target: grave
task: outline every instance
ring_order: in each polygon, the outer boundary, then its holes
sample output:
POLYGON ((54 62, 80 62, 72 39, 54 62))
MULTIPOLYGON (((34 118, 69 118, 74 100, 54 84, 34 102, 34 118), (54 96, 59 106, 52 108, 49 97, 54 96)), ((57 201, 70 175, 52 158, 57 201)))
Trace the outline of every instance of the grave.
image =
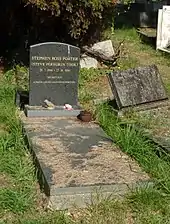
POLYGON ((29 145, 31 147, 38 169, 39 179, 40 183, 48 198, 48 206, 54 209, 60 210, 67 209, 77 206, 82 208, 92 203, 92 199, 96 197, 99 193, 103 198, 116 198, 123 197, 132 188, 145 186, 152 182, 146 173, 142 171, 137 162, 132 159, 120 150, 98 125, 93 122, 88 123, 84 123, 73 117, 46 117, 42 118, 32 117, 26 117, 22 111, 21 116, 22 121, 26 136, 27 136, 29 145))
POLYGON ((34 116, 76 116, 80 113, 80 108, 78 104, 78 76, 79 72, 80 50, 79 48, 68 44, 62 43, 48 42, 34 45, 30 47, 30 56, 29 79, 29 105, 24 106, 27 117, 34 116), (50 102, 54 107, 49 109, 44 107, 44 101, 50 102), (72 106, 72 110, 63 109, 65 104, 68 104, 72 106))
POLYGON ((158 16, 157 33, 157 39, 156 48, 163 51, 170 53, 170 6, 163 6, 163 9, 159 9, 158 16))
POLYGON ((138 28, 137 30, 137 34, 138 32, 140 39, 141 37, 142 42, 146 43, 155 47, 156 45, 156 37, 157 35, 156 28, 138 28))
POLYGON ((140 109, 145 109, 158 106, 160 103, 164 102, 166 103, 168 98, 167 97, 165 89, 164 89, 162 80, 157 67, 154 65, 150 65, 150 66, 134 68, 135 69, 130 69, 123 71, 115 71, 109 74, 108 76, 109 82, 119 110, 132 107, 140 109))
POLYGON ((20 111, 20 117, 24 133, 28 141, 28 145, 34 157, 37 169, 40 184, 48 198, 48 206, 53 209, 62 210, 71 208, 75 205, 81 207, 85 207, 92 202, 93 193, 96 191, 100 193, 105 197, 117 197, 122 196, 128 192, 131 188, 142 186, 150 183, 150 179, 148 175, 142 171, 138 164, 119 149, 113 142, 95 122, 83 122, 76 118, 80 111, 77 107, 78 103, 77 94, 79 63, 79 48, 74 47, 66 44, 56 43, 45 43, 31 46, 30 57, 30 80, 29 103, 26 107, 27 113, 20 111), (49 109, 41 107, 45 99, 56 105, 55 108, 49 109), (73 105, 73 110, 64 110, 63 105, 67 103, 73 105))

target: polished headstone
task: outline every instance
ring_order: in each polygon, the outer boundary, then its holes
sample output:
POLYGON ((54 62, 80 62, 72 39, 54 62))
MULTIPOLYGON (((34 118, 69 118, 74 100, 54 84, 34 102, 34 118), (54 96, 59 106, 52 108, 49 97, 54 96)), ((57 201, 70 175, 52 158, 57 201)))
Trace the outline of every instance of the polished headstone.
POLYGON ((30 80, 29 95, 29 106, 42 106, 44 100, 48 100, 57 106, 62 106, 66 104, 77 105, 78 101, 78 76, 79 70, 80 50, 79 48, 68 44, 51 42, 46 42, 48 43, 43 43, 31 46, 30 49, 30 67, 29 76, 30 80))

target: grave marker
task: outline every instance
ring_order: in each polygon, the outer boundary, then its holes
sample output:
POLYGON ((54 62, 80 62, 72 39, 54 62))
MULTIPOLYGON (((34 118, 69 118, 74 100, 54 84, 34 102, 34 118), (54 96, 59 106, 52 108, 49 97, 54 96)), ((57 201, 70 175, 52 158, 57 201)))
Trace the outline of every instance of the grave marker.
POLYGON ((159 9, 158 13, 158 17, 157 34, 157 39, 156 48, 165 51, 170 52, 170 49, 166 49, 170 46, 170 6, 163 6, 163 9, 159 9))
POLYGON ((155 65, 151 65, 146 67, 141 67, 133 69, 129 69, 125 71, 118 71, 112 72, 109 76, 109 81, 119 109, 132 106, 149 103, 162 100, 167 99, 166 93, 164 89, 162 81, 158 70, 156 66, 155 65))
POLYGON ((71 105, 73 108, 72 112, 78 109, 78 78, 79 70, 80 52, 79 48, 68 44, 62 43, 48 42, 34 45, 30 47, 30 58, 29 81, 29 105, 25 108, 27 108, 27 116, 45 116, 56 116, 58 111, 61 116, 66 114, 66 110, 64 110, 64 105, 67 104, 71 105), (55 105, 55 109, 50 111, 46 109, 42 108, 45 100, 50 102, 55 105))

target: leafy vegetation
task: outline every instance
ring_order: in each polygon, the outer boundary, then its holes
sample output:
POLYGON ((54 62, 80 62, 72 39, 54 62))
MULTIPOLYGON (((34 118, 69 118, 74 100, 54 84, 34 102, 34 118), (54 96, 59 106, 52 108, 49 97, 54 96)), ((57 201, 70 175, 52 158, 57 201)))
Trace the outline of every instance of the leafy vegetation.
POLYGON ((138 162, 144 169, 144 170, 150 174, 153 180, 155 179, 155 183, 161 187, 166 193, 170 194, 170 174, 168 170, 170 166, 170 160, 169 162, 170 155, 161 153, 163 151, 158 147, 154 146, 145 136, 141 130, 136 130, 136 126, 133 124, 125 124, 115 116, 113 111, 111 107, 107 105, 103 105, 97 109, 98 113, 98 117, 99 121, 106 133, 114 139, 123 151, 127 153, 131 156, 135 158, 138 162))
POLYGON ((13 83, 13 72, 9 70, 5 75, 3 79, 1 77, 0 92, 0 124, 1 130, 0 137, 0 186, 2 183, 2 187, 0 189, 0 212, 2 212, 1 219, 3 214, 7 212, 21 213, 29 209, 33 206, 36 193, 36 179, 34 173, 34 167, 31 160, 30 156, 27 151, 24 141, 23 137, 20 123, 17 117, 17 113, 16 108, 14 104, 15 90, 15 86, 13 83), (1 179, 2 175, 2 181, 1 179))
POLYGON ((53 1, 46 0, 42 0, 38 1, 34 0, 23 0, 26 4, 30 4, 36 7, 41 10, 46 11, 53 15, 57 17, 61 17, 62 19, 63 24, 65 24, 70 32, 71 36, 75 38, 79 38, 85 34, 91 25, 98 25, 98 24, 101 20, 104 12, 106 13, 108 9, 114 5, 115 4, 114 0, 80 0, 78 1, 72 0, 68 2, 67 0, 51 0, 53 1))

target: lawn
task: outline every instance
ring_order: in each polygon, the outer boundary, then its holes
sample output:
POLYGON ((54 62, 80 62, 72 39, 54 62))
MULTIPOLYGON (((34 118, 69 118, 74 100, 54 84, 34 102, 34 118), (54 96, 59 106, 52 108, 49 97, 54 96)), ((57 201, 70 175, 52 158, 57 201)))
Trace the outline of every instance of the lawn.
MULTIPOLYGON (((0 223, 45 224, 49 223, 64 224, 80 223, 87 224, 103 224, 107 223, 122 224, 155 224, 170 223, 170 164, 169 155, 162 152, 160 148, 152 144, 144 135, 143 130, 136 130, 133 122, 128 122, 135 119, 145 126, 148 124, 147 119, 143 119, 133 116, 125 122, 117 118, 109 105, 106 103, 96 106, 93 101, 95 99, 110 96, 111 94, 107 81, 105 70, 97 70, 91 69, 80 71, 80 83, 79 98, 84 108, 92 111, 96 120, 98 121, 108 135, 112 137, 121 148, 125 152, 137 160, 141 166, 152 178, 154 182, 154 186, 147 186, 141 189, 137 189, 127 195, 121 201, 98 198, 97 202, 83 210, 76 208, 69 212, 53 212, 48 209, 45 197, 39 188, 34 165, 32 158, 25 144, 20 122, 19 121, 17 108, 14 105, 16 84, 15 70, 9 71, 1 76, 0 93, 0 191, 0 223)), ((115 45, 120 41, 125 39, 123 49, 122 57, 119 61, 118 66, 114 69, 125 69, 134 67, 140 65, 156 64, 161 72, 166 89, 170 93, 170 66, 169 56, 160 52, 156 52, 151 46, 142 44, 135 30, 133 29, 125 30, 119 30, 105 32, 104 37, 111 38, 115 45)), ((27 77, 20 76, 23 78, 16 81, 19 85, 27 89, 26 81, 27 77)), ((150 126, 152 127, 152 121, 150 126)))

